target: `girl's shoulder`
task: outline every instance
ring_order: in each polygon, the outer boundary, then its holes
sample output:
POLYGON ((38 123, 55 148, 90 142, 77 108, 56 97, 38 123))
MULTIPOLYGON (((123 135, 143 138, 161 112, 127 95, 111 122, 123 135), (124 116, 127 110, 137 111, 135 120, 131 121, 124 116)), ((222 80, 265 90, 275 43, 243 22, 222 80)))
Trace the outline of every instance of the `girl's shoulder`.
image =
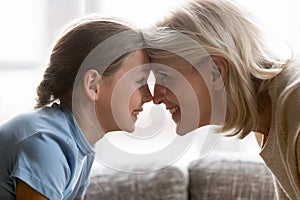
POLYGON ((62 112, 54 106, 49 107, 44 107, 40 109, 31 111, 24 112, 14 116, 3 123, 0 126, 1 139, 6 140, 11 140, 16 143, 17 143, 27 138, 31 137, 39 137, 37 134, 49 135, 50 136, 57 139, 61 138, 62 141, 69 141, 70 136, 69 132, 70 128, 68 123, 64 113, 62 112))

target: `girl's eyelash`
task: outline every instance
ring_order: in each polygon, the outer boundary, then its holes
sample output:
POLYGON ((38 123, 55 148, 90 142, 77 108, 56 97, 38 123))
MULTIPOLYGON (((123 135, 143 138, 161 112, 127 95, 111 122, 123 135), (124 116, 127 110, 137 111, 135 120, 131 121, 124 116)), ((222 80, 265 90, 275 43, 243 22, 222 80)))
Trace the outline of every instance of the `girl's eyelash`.
POLYGON ((140 84, 145 84, 146 82, 146 78, 143 78, 139 80, 136 82, 140 84))

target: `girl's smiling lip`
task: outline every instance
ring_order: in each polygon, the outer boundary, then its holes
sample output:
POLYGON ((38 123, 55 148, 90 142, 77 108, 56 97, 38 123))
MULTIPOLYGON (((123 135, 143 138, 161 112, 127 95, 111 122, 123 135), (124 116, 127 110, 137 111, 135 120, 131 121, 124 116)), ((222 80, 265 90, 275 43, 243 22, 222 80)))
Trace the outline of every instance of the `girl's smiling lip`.
POLYGON ((132 115, 133 120, 136 121, 137 121, 139 113, 143 111, 143 109, 141 108, 134 110, 131 115, 132 115))

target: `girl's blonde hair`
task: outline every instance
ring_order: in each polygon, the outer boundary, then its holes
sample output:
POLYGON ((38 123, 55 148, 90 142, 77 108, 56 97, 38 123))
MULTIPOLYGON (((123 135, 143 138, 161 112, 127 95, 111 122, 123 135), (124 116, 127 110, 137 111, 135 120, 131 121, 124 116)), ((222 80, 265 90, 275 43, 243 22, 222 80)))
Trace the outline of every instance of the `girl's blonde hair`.
MULTIPOLYGON (((262 41, 260 31, 248 14, 240 9, 232 2, 224 0, 193 0, 174 10, 170 14, 161 21, 157 23, 157 27, 165 27, 165 29, 175 30, 191 38, 195 41, 206 51, 209 56, 219 56, 227 60, 228 70, 227 78, 225 84, 227 107, 227 116, 222 131, 233 131, 229 136, 238 135, 242 138, 249 134, 258 124, 259 120, 259 114, 258 95, 268 90, 268 86, 273 77, 280 73, 284 67, 288 65, 291 61, 277 59, 268 51, 262 41)), ((172 40, 172 32, 163 31, 165 34, 156 34, 155 42, 161 46, 167 45, 171 49, 182 49, 187 50, 187 44, 175 37, 172 40)), ((150 56, 163 59, 168 57, 167 52, 152 48, 148 50, 150 56)), ((188 55, 194 60, 198 60, 199 52, 191 50, 188 55)), ((175 55, 169 54, 169 58, 175 55)))

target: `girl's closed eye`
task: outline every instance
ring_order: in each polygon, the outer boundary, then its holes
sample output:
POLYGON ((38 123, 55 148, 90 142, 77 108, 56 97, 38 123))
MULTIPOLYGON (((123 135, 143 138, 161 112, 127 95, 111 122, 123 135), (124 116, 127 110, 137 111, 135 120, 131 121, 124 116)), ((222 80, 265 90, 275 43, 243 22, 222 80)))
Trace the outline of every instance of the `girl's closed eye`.
POLYGON ((143 85, 147 83, 147 78, 146 77, 142 77, 142 78, 135 82, 141 85, 143 85))

